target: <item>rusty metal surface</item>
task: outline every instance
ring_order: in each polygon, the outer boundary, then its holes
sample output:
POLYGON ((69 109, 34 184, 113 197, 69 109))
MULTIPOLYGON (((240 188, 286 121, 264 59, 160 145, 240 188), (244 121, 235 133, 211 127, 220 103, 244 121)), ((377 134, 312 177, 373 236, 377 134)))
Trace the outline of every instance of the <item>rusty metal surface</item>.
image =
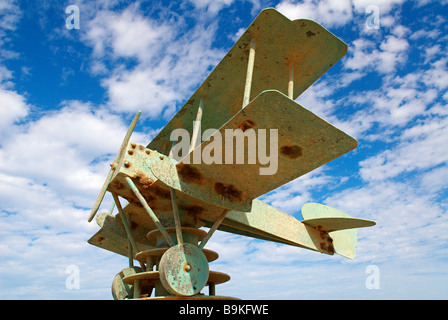
POLYGON ((250 44, 252 38, 256 39, 256 45, 254 67, 250 98, 251 100, 265 90, 277 90, 288 95, 289 65, 294 64, 294 100, 341 58, 346 54, 347 48, 346 44, 317 23, 304 19, 292 21, 273 9, 265 9, 258 16, 198 89, 167 125, 160 132, 152 142, 148 144, 149 148, 168 155, 170 142, 170 134, 174 129, 183 128, 192 134, 193 125, 201 98, 204 98, 202 125, 203 130, 210 128, 218 129, 238 112, 242 106, 250 44))
POLYGON ((163 255, 159 265, 160 280, 162 284, 168 291, 174 295, 183 296, 192 296, 198 294, 206 284, 209 277, 209 269, 207 259, 203 252, 195 245, 187 243, 179 244, 168 249, 163 255))
MULTIPOLYGON (((158 153, 154 151, 147 152, 145 147, 129 143, 129 150, 134 150, 133 156, 128 154, 124 159, 129 166, 122 165, 117 171, 109 187, 110 191, 116 192, 130 202, 123 210, 130 216, 132 227, 141 235, 136 237, 139 244, 143 242, 142 235, 148 233, 160 233, 153 221, 139 203, 125 182, 125 177, 132 177, 141 192, 166 229, 170 232, 173 241, 175 241, 175 226, 169 194, 169 187, 174 187, 177 191, 177 199, 179 207, 179 213, 184 226, 189 226, 194 229, 206 225, 211 228, 212 223, 218 219, 222 213, 222 208, 215 203, 203 201, 204 196, 199 195, 195 197, 185 193, 181 186, 175 184, 168 186, 158 180, 151 170, 153 163, 175 163, 166 156, 162 162, 158 153)), ((321 247, 322 240, 315 229, 302 223, 295 218, 273 207, 258 200, 252 200, 250 211, 233 210, 228 213, 218 229, 252 237, 298 246, 326 253, 321 247)), ((153 241, 145 244, 145 250, 151 249, 146 245, 151 244, 155 247, 168 246, 168 244, 159 239, 158 244, 155 238, 149 238, 153 241)), ((123 237, 121 254, 126 254, 127 243, 123 237)), ((174 175, 171 179, 177 179, 176 171, 165 171, 174 175)), ((107 243, 107 237, 103 237, 102 242, 107 243)), ((121 231, 121 237, 126 236, 121 231)), ((119 220, 119 215, 115 219, 119 220)))
POLYGON ((230 204, 245 204, 250 199, 254 199, 282 185, 307 173, 352 150, 357 147, 357 141, 325 120, 319 117, 278 91, 270 90, 262 93, 247 106, 227 122, 210 141, 206 141, 197 147, 199 153, 204 154, 211 144, 215 158, 222 159, 222 163, 216 163, 208 164, 203 161, 199 164, 191 163, 187 165, 182 163, 177 164, 178 177, 175 177, 174 169, 169 169, 167 161, 156 163, 151 167, 152 172, 163 182, 172 187, 183 190, 198 198, 215 203, 227 208, 242 211, 248 211, 247 209, 233 208, 230 204), (224 140, 227 132, 242 128, 246 132, 251 129, 252 138, 259 153, 261 148, 271 153, 272 161, 276 162, 276 170, 264 175, 262 171, 275 164, 263 164, 257 154, 254 164, 249 163, 248 155, 252 152, 253 144, 249 145, 249 139, 244 139, 243 149, 236 149, 236 142, 233 143, 233 149, 229 150, 227 146, 228 140, 216 145, 215 139, 224 140), (271 146, 269 129, 277 129, 278 137, 277 145, 271 146), (237 160, 237 153, 245 157, 244 162, 240 165, 237 160), (228 153, 233 156, 230 163, 224 162, 228 153), (260 130, 266 130, 266 139, 261 138, 260 130), (220 196, 229 203, 221 203, 215 198, 220 196), (218 186, 225 186, 226 193, 220 192, 218 186), (181 176, 182 169, 189 172, 187 176, 181 176), (206 194, 205 199, 200 196, 206 194))
POLYGON ((137 267, 130 267, 124 269, 115 276, 112 283, 112 293, 114 300, 119 300, 130 299, 134 298, 133 293, 133 283, 126 283, 122 280, 129 276, 134 275, 140 272, 142 272, 141 268, 137 267))

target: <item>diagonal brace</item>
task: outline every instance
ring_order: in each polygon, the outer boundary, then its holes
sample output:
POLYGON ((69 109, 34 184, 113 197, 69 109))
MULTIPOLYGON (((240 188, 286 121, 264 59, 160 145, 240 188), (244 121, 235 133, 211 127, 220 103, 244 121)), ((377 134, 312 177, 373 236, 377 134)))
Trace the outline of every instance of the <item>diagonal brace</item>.
POLYGON ((158 218, 149 206, 147 202, 139 191, 135 184, 133 182, 129 177, 125 177, 126 181, 131 189, 137 197, 150 217, 152 219, 156 226, 162 234, 165 240, 169 245, 170 247, 175 245, 173 241, 158 218))

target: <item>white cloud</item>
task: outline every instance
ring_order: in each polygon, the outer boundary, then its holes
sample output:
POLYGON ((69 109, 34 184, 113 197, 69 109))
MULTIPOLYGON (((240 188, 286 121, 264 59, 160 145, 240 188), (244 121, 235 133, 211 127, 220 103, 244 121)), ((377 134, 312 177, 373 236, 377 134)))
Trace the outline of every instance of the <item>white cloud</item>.
POLYGON ((170 117, 179 104, 185 102, 199 83, 204 80, 211 67, 215 66, 224 55, 222 51, 211 47, 214 40, 214 35, 216 28, 216 23, 211 23, 206 27, 199 24, 184 34, 185 22, 183 18, 161 22, 156 22, 143 14, 137 6, 131 6, 120 12, 115 12, 107 10, 100 10, 88 25, 84 36, 87 44, 93 48, 93 61, 91 65, 93 73, 104 76, 101 83, 106 88, 110 107, 117 111, 124 112, 142 109, 145 116, 155 119, 160 116, 170 117), (113 61, 114 67, 108 73, 105 61, 113 61), (137 63, 130 67, 125 64, 135 58, 137 63))
POLYGON ((111 50, 112 55, 118 57, 134 57, 142 61, 150 61, 158 56, 159 52, 163 45, 171 41, 173 34, 171 28, 166 24, 159 24, 152 20, 143 17, 135 6, 130 6, 121 12, 117 12, 106 10, 100 10, 92 20, 87 23, 85 36, 86 42, 93 46, 95 57, 102 57, 109 53, 106 51, 111 50))
POLYGON ((215 15, 222 9, 231 5, 234 1, 235 0, 189 0, 189 2, 193 3, 196 8, 206 10, 208 14, 215 15))
MULTIPOLYGON (((73 101, 58 112, 52 112, 36 121, 20 127, 21 132, 12 137, 5 142, 0 150, 0 171, 10 175, 30 178, 34 183, 47 185, 53 190, 58 190, 59 196, 66 200, 70 200, 81 206, 88 206, 101 187, 107 173, 109 163, 114 159, 127 129, 120 117, 111 115, 101 110, 93 112, 90 106, 73 101)), ((133 135, 133 139, 138 138, 138 133, 133 135)))
MULTIPOLYGON (((22 13, 15 0, 0 0, 0 17, 1 15, 0 24, 0 29, 7 30, 11 31, 16 29, 17 24, 21 17, 22 13)), ((1 37, 1 32, 0 35, 1 37)))
POLYGON ((405 130, 402 134, 401 140, 398 146, 391 150, 387 150, 377 155, 360 162, 360 173, 362 178, 367 181, 379 181, 396 177, 403 173, 411 172, 417 170, 426 170, 448 162, 448 150, 445 146, 446 138, 448 134, 448 118, 434 118, 428 119, 422 123, 405 130))
POLYGON ((407 60, 409 44, 407 40, 393 35, 389 35, 382 41, 378 47, 374 41, 361 38, 353 41, 349 46, 348 55, 344 62, 344 67, 350 70, 375 70, 381 73, 391 73, 396 71, 397 67, 403 65, 407 60))
POLYGON ((12 127, 11 125, 27 115, 30 107, 26 102, 24 97, 20 95, 16 92, 11 90, 7 90, 0 88, 0 137, 6 134, 10 133, 12 127))
POLYGON ((437 261, 444 253, 438 253, 448 241, 446 234, 440 233, 440 228, 447 223, 446 206, 433 200, 435 195, 429 192, 418 183, 391 181, 376 181, 361 188, 347 189, 339 193, 335 193, 326 199, 325 203, 351 215, 376 221, 377 225, 369 229, 357 231, 362 235, 360 242, 366 250, 357 258, 355 263, 361 263, 366 260, 375 263, 400 262, 404 264, 411 262, 414 268, 419 265, 418 261, 437 261))
POLYGON ((367 7, 370 6, 377 6, 380 10, 380 15, 385 13, 389 13, 393 8, 398 6, 404 3, 406 1, 404 0, 352 0, 353 5, 355 10, 359 12, 364 12, 367 7))
POLYGON ((322 24, 326 27, 341 26, 346 24, 353 18, 352 5, 351 1, 347 0, 338 1, 328 0, 321 1, 307 0, 299 3, 288 1, 280 2, 276 7, 276 9, 287 17, 292 20, 299 19, 310 19, 322 24))
POLYGON ((447 58, 441 58, 431 64, 431 69, 427 70, 422 80, 426 83, 428 87, 432 86, 440 90, 446 90, 448 87, 448 70, 447 66, 448 60, 447 58))

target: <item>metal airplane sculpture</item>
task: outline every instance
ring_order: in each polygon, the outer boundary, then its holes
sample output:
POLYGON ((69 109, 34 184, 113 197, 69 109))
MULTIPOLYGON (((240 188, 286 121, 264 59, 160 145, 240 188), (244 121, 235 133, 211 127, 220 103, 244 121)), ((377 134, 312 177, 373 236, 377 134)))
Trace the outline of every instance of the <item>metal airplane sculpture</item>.
POLYGON ((215 294, 215 285, 231 280, 229 275, 209 269, 209 262, 216 260, 219 254, 204 247, 212 235, 217 230, 300 247, 331 255, 338 254, 351 259, 356 255, 357 228, 376 225, 373 221, 357 219, 328 206, 315 203, 306 203, 301 210, 303 221, 298 220, 256 198, 331 161, 357 147, 356 140, 295 102, 296 98, 346 54, 347 46, 335 36, 315 22, 302 19, 291 21, 273 9, 264 9, 187 102, 147 147, 129 141, 141 112, 135 116, 88 219, 93 220, 107 191, 112 194, 118 213, 101 213, 95 218, 101 229, 87 241, 91 244, 129 258, 129 266, 117 274, 113 280, 112 293, 114 299, 233 299, 215 294), (220 141, 222 137, 228 138, 229 132, 234 134, 235 145, 220 141), (252 160, 244 163, 240 160, 241 152, 252 160), (185 132, 190 145, 180 142, 185 132), (251 141, 258 141, 257 149, 252 147, 251 141), (209 286, 208 295, 200 291, 209 286), (120 197, 128 202, 123 208, 120 197), (272 161, 267 167, 267 153, 272 161), (134 266, 134 260, 138 261, 139 266, 134 266))

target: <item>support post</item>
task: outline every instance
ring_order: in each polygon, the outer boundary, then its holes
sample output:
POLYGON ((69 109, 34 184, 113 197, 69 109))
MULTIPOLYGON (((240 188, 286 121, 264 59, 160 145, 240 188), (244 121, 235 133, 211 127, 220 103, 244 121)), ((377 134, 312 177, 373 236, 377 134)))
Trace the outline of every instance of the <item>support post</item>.
POLYGON ((289 74, 288 91, 288 97, 291 99, 293 99, 294 80, 294 67, 293 63, 290 63, 289 66, 289 74))
POLYGON ((191 138, 189 153, 190 153, 197 147, 197 143, 198 135, 201 124, 202 116, 203 112, 203 108, 204 98, 201 98, 200 101, 196 117, 196 121, 195 119, 194 124, 192 135, 192 140, 191 138))
POLYGON ((123 224, 129 240, 131 244, 134 251, 135 252, 139 252, 137 245, 134 238, 132 234, 132 232, 126 217, 124 213, 120 202, 119 201, 118 196, 114 193, 112 193, 114 200, 120 215, 123 224))
POLYGON ((227 214, 230 210, 228 209, 224 209, 224 210, 218 218, 214 223, 207 234, 203 239, 199 245, 199 249, 203 249, 205 245, 222 222, 227 214))
POLYGON ((173 188, 170 188, 171 198, 173 209, 173 213, 174 217, 175 225, 177 240, 178 244, 183 244, 183 238, 182 234, 180 218, 175 196, 175 192, 173 188))
POLYGON ((256 41, 253 37, 251 40, 249 54, 247 71, 246 76, 245 88, 244 90, 243 103, 242 108, 246 107, 249 104, 250 100, 250 94, 251 90, 252 80, 254 65, 255 55, 256 41))

